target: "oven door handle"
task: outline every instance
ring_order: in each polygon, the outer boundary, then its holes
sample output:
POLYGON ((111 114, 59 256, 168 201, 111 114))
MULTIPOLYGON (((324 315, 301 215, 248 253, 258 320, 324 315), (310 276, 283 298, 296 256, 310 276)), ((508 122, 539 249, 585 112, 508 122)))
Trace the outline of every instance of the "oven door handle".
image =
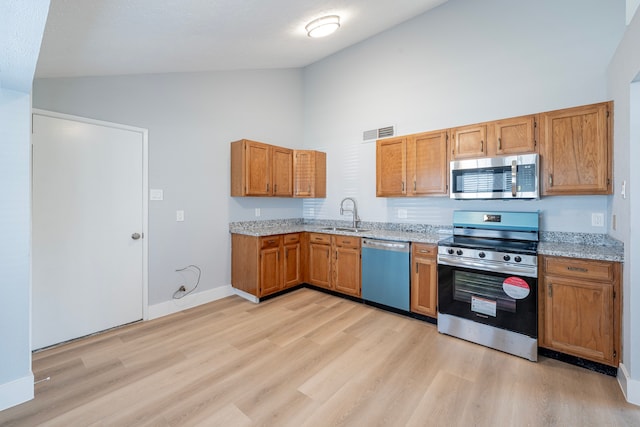
POLYGON ((511 167, 511 193, 513 197, 516 197, 517 193, 517 162, 516 160, 512 160, 511 167))
POLYGON ((469 260, 460 261, 460 259, 453 257, 448 257, 447 255, 439 254, 437 260, 438 264, 464 268, 473 269, 480 271, 484 271, 500 273, 506 275, 519 275, 532 278, 537 278, 537 266, 530 267, 526 266, 506 265, 502 263, 491 263, 486 261, 480 262, 476 262, 469 260))

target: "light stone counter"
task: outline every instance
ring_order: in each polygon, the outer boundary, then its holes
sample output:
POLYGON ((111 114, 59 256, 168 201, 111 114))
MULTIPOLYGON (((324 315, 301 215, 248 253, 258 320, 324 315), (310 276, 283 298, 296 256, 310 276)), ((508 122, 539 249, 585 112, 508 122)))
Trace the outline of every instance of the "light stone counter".
MULTIPOLYGON (((293 219, 278 220, 248 221, 229 223, 230 233, 248 235, 256 237, 301 232, 317 232, 331 234, 358 236, 368 238, 435 244, 440 240, 451 235, 453 228, 446 226, 436 226, 420 224, 363 222, 360 226, 361 232, 353 232, 324 229, 330 227, 350 227, 351 223, 344 221, 328 221, 293 219)), ((540 232, 540 241, 537 254, 607 261, 624 262, 624 249, 622 243, 604 234, 549 232, 540 232)))

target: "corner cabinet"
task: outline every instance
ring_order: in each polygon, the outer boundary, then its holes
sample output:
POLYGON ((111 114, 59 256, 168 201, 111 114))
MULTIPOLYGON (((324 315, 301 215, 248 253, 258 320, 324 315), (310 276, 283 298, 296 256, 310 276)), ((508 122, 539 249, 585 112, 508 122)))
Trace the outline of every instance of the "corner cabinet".
POLYGON ((294 186, 293 197, 304 198, 326 198, 326 153, 310 150, 295 150, 293 156, 294 186))
POLYGON ((291 234, 257 237, 238 234, 232 234, 232 274, 231 281, 233 287, 259 298, 302 283, 303 279, 302 264, 303 256, 302 252, 301 233, 291 233, 291 234))
POLYGON ((411 297, 410 308, 411 312, 417 313, 435 318, 437 317, 437 245, 418 243, 413 243, 411 255, 411 297))
POLYGON ((391 197, 444 196, 448 195, 448 162, 447 158, 448 146, 448 136, 446 131, 436 131, 377 141, 376 150, 376 196, 381 197, 391 197))
POLYGON ((543 113, 540 115, 541 171, 541 195, 612 194, 612 129, 611 122, 612 102, 601 103, 543 113))
POLYGON ((539 332, 540 346, 546 348, 615 367, 618 365, 620 354, 620 293, 621 263, 548 256, 542 256, 541 261, 541 279, 539 289, 539 332))
POLYGON ((321 152, 308 150, 295 150, 244 139, 231 143, 231 197, 253 196, 264 197, 305 197, 322 198, 326 197, 326 154, 321 152))

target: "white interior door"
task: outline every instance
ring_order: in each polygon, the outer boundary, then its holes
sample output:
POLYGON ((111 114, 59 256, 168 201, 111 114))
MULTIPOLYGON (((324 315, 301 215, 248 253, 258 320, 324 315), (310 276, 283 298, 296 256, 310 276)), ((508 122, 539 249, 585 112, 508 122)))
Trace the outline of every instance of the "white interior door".
POLYGON ((136 238, 135 232, 142 237, 146 224, 145 185, 146 131, 89 121, 79 121, 66 116, 56 117, 35 113, 33 118, 33 199, 32 308, 32 348, 37 349, 142 319, 146 287, 144 270, 146 250, 143 238, 136 238))

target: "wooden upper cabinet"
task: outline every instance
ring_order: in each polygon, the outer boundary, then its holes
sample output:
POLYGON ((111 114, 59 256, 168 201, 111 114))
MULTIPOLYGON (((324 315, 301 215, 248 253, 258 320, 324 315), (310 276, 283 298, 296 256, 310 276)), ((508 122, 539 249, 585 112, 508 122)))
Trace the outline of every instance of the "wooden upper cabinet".
POLYGON ((487 153, 487 137, 486 124, 479 124, 477 125, 472 125, 455 128, 451 130, 452 146, 452 159, 458 159, 484 157, 487 153))
POLYGON ((326 154, 321 152, 308 150, 300 151, 249 140, 240 140, 231 143, 231 196, 265 196, 288 197, 326 197, 326 154))
POLYGON ((494 152, 497 156, 515 154, 532 153, 536 153, 536 140, 535 136, 536 124, 535 115, 524 116, 501 120, 489 123, 488 127, 489 135, 488 140, 489 156, 494 152))
POLYGON ((414 135, 408 138, 407 145, 407 178, 408 188, 407 195, 413 196, 436 195, 448 195, 448 139, 446 130, 414 135))
POLYGON ((242 140, 231 143, 231 196, 267 196, 271 195, 271 146, 263 143, 247 140, 242 140))
POLYGON ((293 150, 281 147, 272 146, 272 174, 273 196, 286 197, 293 197, 293 150))
POLYGON ((612 194, 611 176, 612 172, 612 134, 610 114, 612 110, 612 102, 596 104, 542 113, 540 117, 541 171, 541 195, 612 194))
POLYGON ((392 197, 403 196, 407 194, 406 175, 407 177, 407 137, 393 138, 376 141, 376 196, 381 197, 392 197))
POLYGON ((294 189, 293 196, 300 198, 326 198, 326 153, 312 150, 295 150, 293 167, 294 171, 294 189))

